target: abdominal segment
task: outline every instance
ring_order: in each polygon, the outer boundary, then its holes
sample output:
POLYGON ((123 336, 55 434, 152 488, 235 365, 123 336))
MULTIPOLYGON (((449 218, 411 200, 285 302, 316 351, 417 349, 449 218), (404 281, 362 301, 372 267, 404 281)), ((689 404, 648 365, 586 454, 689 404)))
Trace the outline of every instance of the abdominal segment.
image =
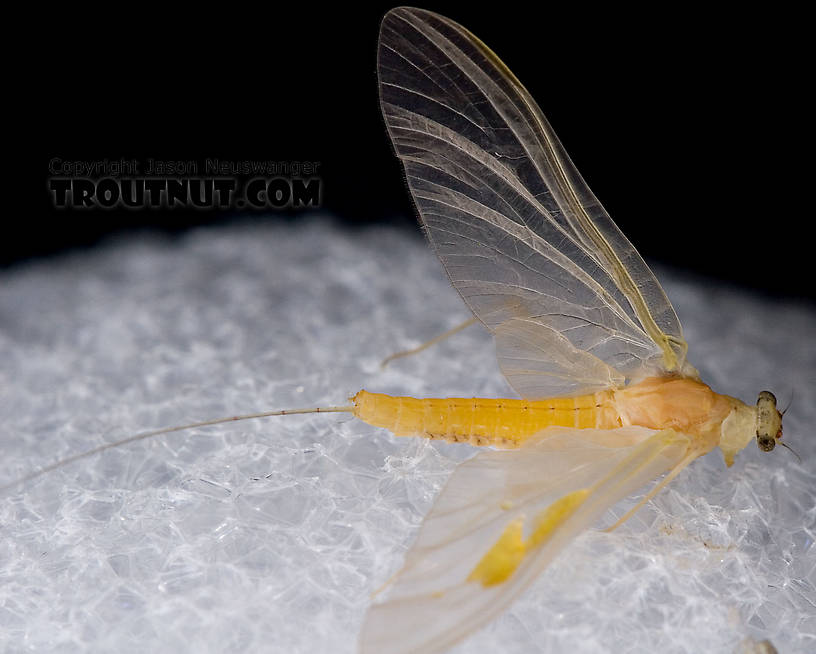
POLYGON ((613 401, 613 390, 575 397, 530 400, 470 398, 420 399, 408 397, 398 397, 361 391, 352 398, 355 416, 372 425, 386 428, 398 436, 419 436, 450 441, 510 448, 519 446, 529 437, 551 426, 578 428, 610 429, 622 426, 613 401))

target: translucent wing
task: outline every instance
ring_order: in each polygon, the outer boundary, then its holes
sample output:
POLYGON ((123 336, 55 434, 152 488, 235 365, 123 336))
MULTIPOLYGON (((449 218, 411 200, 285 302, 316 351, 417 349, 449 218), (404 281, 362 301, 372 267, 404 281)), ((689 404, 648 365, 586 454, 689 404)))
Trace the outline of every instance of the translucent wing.
POLYGON ((372 606, 366 618, 360 641, 362 653, 440 652, 488 622, 522 592, 569 541, 598 519, 610 506, 660 474, 681 464, 687 451, 689 438, 671 431, 657 432, 635 426, 612 430, 584 430, 550 428, 520 450, 486 451, 461 464, 440 493, 384 602, 372 606))
POLYGON ((535 377, 537 353, 520 348, 520 340, 504 348, 500 328, 511 320, 522 320, 526 329, 540 329, 547 342, 564 344, 564 352, 580 349, 614 370, 617 376, 635 379, 665 371, 683 371, 687 348, 677 316, 656 278, 586 185, 531 96, 491 50, 461 26, 441 16, 414 8, 397 8, 386 14, 380 30, 378 65, 382 109, 394 147, 405 168, 410 190, 428 235, 453 284, 476 316, 496 335, 500 363, 511 384, 522 396, 530 398, 595 390, 609 379, 606 368, 598 379, 567 382, 571 370, 555 369, 535 377), (502 350, 507 350, 513 360, 507 366, 502 350), (532 366, 523 364, 529 354, 532 366))

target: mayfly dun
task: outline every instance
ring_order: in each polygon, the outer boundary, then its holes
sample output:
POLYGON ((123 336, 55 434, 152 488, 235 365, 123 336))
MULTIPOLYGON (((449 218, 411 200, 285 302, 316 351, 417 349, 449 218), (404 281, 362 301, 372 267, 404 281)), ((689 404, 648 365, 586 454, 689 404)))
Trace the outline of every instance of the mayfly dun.
POLYGON ((394 397, 361 389, 344 405, 254 413, 147 432, 71 456, 5 486, 4 490, 103 450, 188 428, 261 417, 324 412, 346 413, 398 436, 417 436, 489 447, 457 467, 429 512, 403 566, 371 606, 359 637, 362 652, 441 652, 476 630, 509 605, 580 532, 594 524, 610 507, 652 481, 661 480, 611 528, 623 522, 697 458, 719 447, 727 465, 752 439, 766 453, 782 438, 782 417, 772 393, 763 390, 755 407, 710 389, 687 360, 687 346, 677 317, 659 282, 586 185, 532 97, 493 52, 463 27, 435 13, 400 7, 385 15, 379 37, 378 68, 381 107, 393 148, 403 165, 412 197, 429 241, 466 305, 494 337, 500 369, 521 399, 394 397))

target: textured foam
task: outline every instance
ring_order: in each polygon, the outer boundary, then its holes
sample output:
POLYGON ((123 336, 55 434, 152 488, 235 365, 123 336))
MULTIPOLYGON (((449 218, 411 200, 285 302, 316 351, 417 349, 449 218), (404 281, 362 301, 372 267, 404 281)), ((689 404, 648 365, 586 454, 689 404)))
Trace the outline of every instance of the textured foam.
MULTIPOLYGON (((403 439, 338 414, 283 417, 205 428, 141 442, 80 461, 0 496, 0 650, 11 652, 352 652, 370 595, 396 570, 422 519, 455 464, 477 451, 471 446, 403 439)), ((380 359, 453 327, 469 315, 419 234, 384 228, 347 231, 315 218, 298 224, 202 229, 174 242, 146 236, 2 272, 0 284, 0 443, 0 485, 58 459, 149 428, 265 409, 340 404, 359 389, 421 396, 513 396, 497 369, 490 337, 475 326, 423 354, 379 370, 380 359)), ((763 388, 794 402, 785 417, 785 436, 804 461, 779 448, 768 456, 750 445, 728 471, 716 452, 696 462, 632 520, 611 534, 589 531, 572 544, 511 609, 458 647, 455 652, 732 652, 747 638, 771 641, 783 653, 816 651, 816 315, 811 307, 767 299, 660 269, 656 270, 683 321, 692 361, 715 389, 752 402, 763 388)))

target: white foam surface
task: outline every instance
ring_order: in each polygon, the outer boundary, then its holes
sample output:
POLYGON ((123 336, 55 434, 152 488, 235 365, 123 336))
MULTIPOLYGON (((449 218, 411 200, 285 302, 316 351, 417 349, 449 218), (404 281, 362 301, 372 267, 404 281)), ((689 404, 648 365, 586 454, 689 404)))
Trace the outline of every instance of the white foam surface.
MULTIPOLYGON (((16 488, 0 497, 0 650, 7 652, 352 652, 370 596, 397 568, 425 513, 455 464, 475 452, 470 446, 402 439, 341 414, 285 417, 224 425, 164 436, 88 458, 16 488)), ((0 433, 0 485, 55 460, 137 432, 190 421, 268 409, 344 403, 359 388, 418 396, 505 396, 511 393, 497 369, 491 340, 475 326, 426 353, 379 370, 383 356, 419 343, 465 320, 468 313, 418 234, 385 227, 349 231, 317 218, 295 223, 200 229, 175 242, 146 236, 18 267, 0 274, 0 433)), ((455 652, 733 652, 745 638, 768 639, 784 653, 816 652, 816 311, 790 300, 773 300, 659 269, 659 275, 684 324, 692 361, 715 389, 751 402, 764 388, 793 403, 785 418, 785 439, 802 455, 802 463, 780 447, 768 456, 750 445, 729 470, 716 452, 696 462, 633 519, 613 533, 589 532, 573 543, 510 610, 456 648, 455 652)))

